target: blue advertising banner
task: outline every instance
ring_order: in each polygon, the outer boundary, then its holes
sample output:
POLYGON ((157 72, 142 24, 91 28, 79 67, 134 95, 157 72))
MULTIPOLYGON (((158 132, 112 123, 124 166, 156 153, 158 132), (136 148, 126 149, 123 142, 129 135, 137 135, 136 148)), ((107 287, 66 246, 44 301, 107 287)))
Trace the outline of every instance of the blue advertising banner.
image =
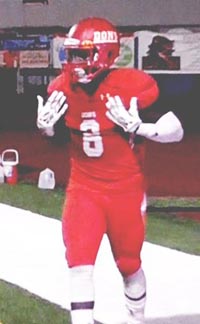
POLYGON ((16 51, 20 50, 39 50, 43 49, 44 50, 48 50, 50 47, 50 39, 47 39, 49 38, 45 36, 41 36, 41 37, 26 39, 9 39, 1 41, 0 46, 2 50, 16 51))

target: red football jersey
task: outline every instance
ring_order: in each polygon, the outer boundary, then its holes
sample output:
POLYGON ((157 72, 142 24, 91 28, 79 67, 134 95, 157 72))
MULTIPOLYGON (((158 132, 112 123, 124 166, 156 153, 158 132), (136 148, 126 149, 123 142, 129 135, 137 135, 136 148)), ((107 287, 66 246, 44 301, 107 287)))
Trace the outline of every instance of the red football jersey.
POLYGON ((101 81, 95 91, 91 93, 86 92, 83 87, 79 85, 71 87, 67 73, 63 72, 62 74, 52 81, 48 88, 48 94, 52 93, 54 90, 63 91, 67 98, 67 102, 69 106, 65 116, 66 125, 71 129, 71 174, 69 186, 76 185, 84 185, 93 189, 102 190, 110 189, 123 191, 133 188, 134 184, 141 175, 141 169, 136 156, 129 143, 129 135, 116 125, 106 117, 106 108, 105 104, 108 96, 120 96, 126 108, 129 108, 131 97, 138 97, 139 110, 146 108, 155 102, 159 93, 157 83, 152 77, 140 70, 128 69, 114 69, 101 81))

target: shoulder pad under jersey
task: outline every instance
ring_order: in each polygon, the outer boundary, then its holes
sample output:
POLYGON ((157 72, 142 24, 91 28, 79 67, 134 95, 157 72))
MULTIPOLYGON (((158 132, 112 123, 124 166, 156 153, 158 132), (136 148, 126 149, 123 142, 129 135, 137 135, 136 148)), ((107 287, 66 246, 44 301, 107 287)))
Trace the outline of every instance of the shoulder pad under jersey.
POLYGON ((68 88, 68 83, 70 82, 68 82, 66 74, 62 73, 61 74, 51 81, 48 86, 47 91, 48 95, 50 95, 53 91, 58 90, 56 91, 61 91, 65 93, 66 93, 68 88))
POLYGON ((139 109, 143 109, 153 104, 157 100, 159 95, 159 91, 157 83, 150 75, 143 71, 132 68, 122 68, 120 69, 115 69, 110 73, 108 77, 108 84, 117 90, 118 87, 120 94, 120 90, 123 90, 131 96, 136 96, 138 99, 139 109))

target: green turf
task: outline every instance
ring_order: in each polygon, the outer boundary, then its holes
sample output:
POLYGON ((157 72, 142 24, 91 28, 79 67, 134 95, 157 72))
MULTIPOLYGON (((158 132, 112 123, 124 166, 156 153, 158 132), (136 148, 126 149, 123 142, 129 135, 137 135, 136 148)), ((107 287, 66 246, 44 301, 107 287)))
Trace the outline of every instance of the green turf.
POLYGON ((64 198, 65 194, 63 188, 57 188, 54 190, 41 190, 35 185, 21 183, 17 185, 12 185, 4 184, 0 185, 0 202, 13 206, 29 210, 33 212, 41 214, 46 216, 55 218, 59 219, 61 218, 62 208, 64 202, 64 198))
POLYGON ((69 313, 65 310, 53 304, 39 298, 31 294, 27 291, 20 288, 16 286, 1 280, 0 283, 0 323, 3 324, 70 324, 69 313))
POLYGON ((160 207, 168 207, 172 206, 179 207, 200 207, 200 197, 158 197, 149 197, 148 200, 148 204, 149 206, 160 207))
POLYGON ((148 216, 146 236, 146 240, 152 243, 158 244, 167 247, 171 248, 191 254, 200 255, 200 222, 193 220, 189 218, 181 217, 177 217, 176 213, 162 213, 149 213, 148 216))

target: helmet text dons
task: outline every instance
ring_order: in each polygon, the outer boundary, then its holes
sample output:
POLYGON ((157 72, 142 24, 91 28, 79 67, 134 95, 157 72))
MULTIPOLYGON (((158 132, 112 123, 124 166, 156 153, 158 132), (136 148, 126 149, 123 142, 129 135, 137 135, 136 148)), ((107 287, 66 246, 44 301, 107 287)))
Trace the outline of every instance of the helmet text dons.
POLYGON ((117 32, 113 31, 94 31, 94 43, 118 43, 118 37, 117 32))

